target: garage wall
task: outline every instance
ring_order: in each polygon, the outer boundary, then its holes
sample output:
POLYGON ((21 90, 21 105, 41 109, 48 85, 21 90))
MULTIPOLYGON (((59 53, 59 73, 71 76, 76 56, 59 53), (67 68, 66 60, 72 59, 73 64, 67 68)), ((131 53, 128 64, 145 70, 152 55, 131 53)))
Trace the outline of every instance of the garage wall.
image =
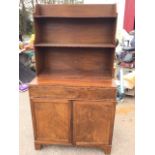
POLYGON ((123 28, 124 18, 124 14, 125 4, 125 0, 84 0, 84 3, 87 4, 111 4, 116 3, 117 5, 118 20, 117 23, 117 30, 121 30, 123 28))

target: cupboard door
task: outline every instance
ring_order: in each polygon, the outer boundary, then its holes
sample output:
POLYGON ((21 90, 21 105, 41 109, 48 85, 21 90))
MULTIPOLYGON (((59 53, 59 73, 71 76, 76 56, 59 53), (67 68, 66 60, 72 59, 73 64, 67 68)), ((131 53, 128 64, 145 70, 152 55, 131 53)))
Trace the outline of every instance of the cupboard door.
POLYGON ((67 101, 54 101, 46 99, 33 99, 32 103, 31 101, 32 109, 33 119, 35 135, 35 140, 38 141, 44 141, 48 143, 63 143, 61 144, 71 143, 71 138, 70 136, 71 128, 70 124, 71 120, 71 104, 67 101))
POLYGON ((74 140, 77 146, 78 145, 95 145, 110 144, 112 139, 112 135, 114 116, 115 108, 115 104, 111 102, 112 103, 93 101, 82 102, 78 101, 74 103, 74 140))

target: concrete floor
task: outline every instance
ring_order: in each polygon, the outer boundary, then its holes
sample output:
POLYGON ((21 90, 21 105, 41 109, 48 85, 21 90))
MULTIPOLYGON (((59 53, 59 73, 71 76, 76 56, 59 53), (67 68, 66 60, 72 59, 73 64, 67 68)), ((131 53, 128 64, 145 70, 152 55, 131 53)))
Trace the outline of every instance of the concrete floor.
MULTIPOLYGON (((29 101, 28 92, 23 92, 25 93, 20 93, 19 97, 20 109, 20 155, 104 155, 104 153, 102 150, 95 148, 77 148, 73 147, 57 146, 47 146, 42 149, 42 150, 38 151, 34 150, 33 137, 33 132, 32 128, 31 117, 29 101)), ((127 97, 129 98, 125 98, 124 102, 117 105, 117 106, 114 131, 113 138, 113 143, 111 155, 134 155, 134 149, 135 144, 134 139, 134 130, 135 126, 134 119, 134 112, 135 108, 134 104, 134 100, 135 99, 127 97)))

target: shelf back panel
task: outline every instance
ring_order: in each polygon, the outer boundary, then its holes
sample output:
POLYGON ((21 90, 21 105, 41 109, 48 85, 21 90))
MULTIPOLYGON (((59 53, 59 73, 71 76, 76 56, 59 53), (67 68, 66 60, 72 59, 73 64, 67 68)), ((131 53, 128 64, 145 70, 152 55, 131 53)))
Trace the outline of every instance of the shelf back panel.
POLYGON ((53 19, 47 18, 49 19, 38 20, 40 21, 35 21, 36 27, 36 34, 37 38, 36 39, 36 43, 55 43, 62 44, 60 43, 67 44, 113 44, 115 41, 115 35, 116 19, 111 18, 109 19, 82 19, 67 19, 61 18, 57 19, 53 19))
POLYGON ((99 4, 93 5, 89 4, 75 5, 45 5, 37 4, 36 7, 34 15, 48 16, 53 17, 103 17, 116 16, 116 4, 99 4))
POLYGON ((42 70, 46 71, 50 73, 59 72, 70 72, 82 74, 83 73, 102 73, 103 75, 108 73, 110 77, 112 74, 112 69, 113 59, 112 59, 114 52, 112 49, 101 49, 81 48, 76 49, 66 48, 38 48, 36 52, 41 53, 37 55, 41 55, 43 56, 38 59, 41 59, 37 61, 40 61, 42 64, 42 70))

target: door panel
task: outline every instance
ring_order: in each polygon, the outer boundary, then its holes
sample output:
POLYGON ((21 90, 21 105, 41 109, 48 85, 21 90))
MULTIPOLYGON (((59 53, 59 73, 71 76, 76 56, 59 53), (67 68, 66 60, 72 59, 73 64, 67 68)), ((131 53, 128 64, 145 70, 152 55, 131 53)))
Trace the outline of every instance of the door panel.
POLYGON ((112 126, 114 113, 114 105, 113 103, 99 102, 96 101, 94 102, 89 101, 85 102, 80 102, 80 101, 74 103, 74 140, 77 146, 78 145, 91 145, 104 144, 108 144, 110 143, 112 126))
POLYGON ((69 102, 65 101, 53 101, 51 100, 47 101, 42 99, 42 100, 33 101, 32 104, 33 111, 34 117, 35 130, 36 140, 45 141, 56 142, 67 143, 71 143, 70 130, 71 130, 70 126, 71 116, 71 111, 70 107, 71 105, 69 102))

